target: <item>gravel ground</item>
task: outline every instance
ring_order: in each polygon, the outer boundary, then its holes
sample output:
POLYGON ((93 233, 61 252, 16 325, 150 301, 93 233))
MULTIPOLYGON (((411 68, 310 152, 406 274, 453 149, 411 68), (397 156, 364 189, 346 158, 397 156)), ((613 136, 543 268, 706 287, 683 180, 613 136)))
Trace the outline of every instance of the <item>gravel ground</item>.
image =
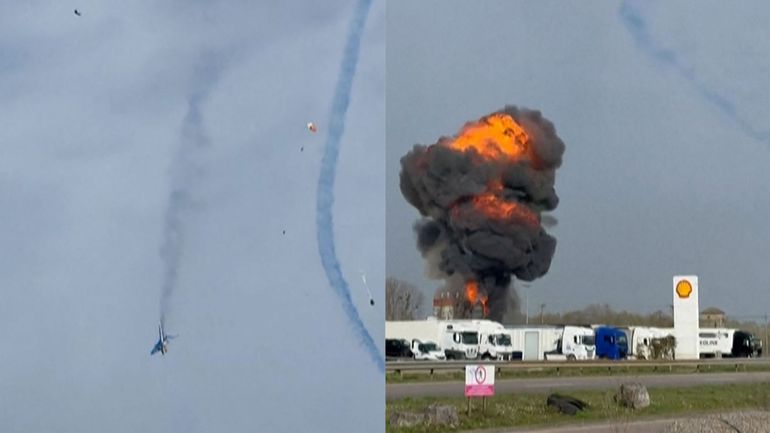
POLYGON ((718 414, 697 418, 693 418, 686 420, 678 420, 664 430, 663 433, 770 433, 770 412, 735 412, 726 414, 718 414))

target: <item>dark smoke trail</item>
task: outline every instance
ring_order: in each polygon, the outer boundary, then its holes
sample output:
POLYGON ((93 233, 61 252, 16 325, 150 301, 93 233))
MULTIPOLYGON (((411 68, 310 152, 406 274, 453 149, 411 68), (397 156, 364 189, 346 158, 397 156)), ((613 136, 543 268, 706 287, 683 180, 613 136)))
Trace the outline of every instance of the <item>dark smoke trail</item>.
POLYGON ((561 164, 564 147, 551 122, 541 116, 539 111, 507 106, 502 110, 466 125, 458 136, 451 138, 443 137, 431 146, 417 145, 401 159, 400 187, 405 199, 420 211, 423 218, 415 224, 418 248, 429 263, 432 275, 446 279, 447 285, 455 290, 464 290, 469 280, 476 283, 481 296, 489 304, 488 318, 500 321, 516 298, 507 291, 513 277, 527 281, 541 277, 548 271, 557 241, 543 229, 540 213, 557 208, 558 198, 554 189, 555 171, 561 164))
POLYGON ((170 309, 171 298, 177 285, 180 261, 184 247, 186 228, 184 222, 186 213, 190 211, 194 203, 194 182, 200 178, 203 171, 203 165, 201 159, 205 156, 203 152, 211 145, 203 123, 201 106, 218 79, 222 66, 220 57, 211 53, 202 55, 197 67, 194 71, 193 86, 197 89, 188 95, 188 108, 182 124, 181 133, 181 144, 170 168, 171 189, 164 219, 163 241, 160 252, 163 263, 163 278, 160 305, 161 322, 165 323, 170 309))
POLYGON ((695 66, 685 60, 683 56, 671 49, 664 48, 660 43, 656 42, 651 33, 646 19, 641 11, 642 2, 624 1, 621 5, 619 13, 624 25, 631 34, 642 51, 664 66, 670 67, 680 75, 685 81, 689 82, 700 96, 706 101, 715 107, 750 137, 756 140, 767 142, 770 138, 770 131, 758 129, 746 119, 740 115, 734 102, 727 97, 698 78, 695 72, 695 66))
POLYGON ((373 339, 364 325, 352 300, 349 286, 342 273, 339 261, 336 255, 334 240, 332 210, 334 199, 333 193, 340 142, 344 131, 346 114, 350 101, 351 90, 359 55, 359 46, 364 26, 371 4, 371 0, 362 0, 357 3, 346 45, 334 97, 327 139, 325 146, 317 192, 317 213, 316 217, 318 248, 324 270, 331 285, 340 297, 345 311, 355 332, 380 371, 384 373, 384 361, 373 339))

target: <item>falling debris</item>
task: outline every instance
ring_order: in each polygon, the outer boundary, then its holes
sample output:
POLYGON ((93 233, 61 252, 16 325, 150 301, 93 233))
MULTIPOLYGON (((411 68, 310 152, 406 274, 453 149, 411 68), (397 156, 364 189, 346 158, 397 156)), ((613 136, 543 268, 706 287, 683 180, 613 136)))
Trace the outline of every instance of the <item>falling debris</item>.
POLYGON ((81 13, 76 9, 75 8, 74 13, 75 15, 80 16, 81 16, 81 13))
POLYGON ((282 230, 282 234, 285 235, 286 231, 287 230, 282 230))
POLYGON ((361 277, 370 299, 370 305, 374 307, 375 303, 373 297, 368 287, 368 285, 366 281, 366 276, 364 272, 365 271, 359 271, 361 275, 361 277))
POLYGON ((433 146, 417 145, 401 159, 400 188, 405 199, 420 212, 423 218, 415 224, 418 248, 429 263, 433 277, 446 279, 449 290, 463 294, 470 305, 480 303, 491 320, 501 320, 514 299, 508 291, 513 276, 526 282, 541 277, 548 271, 557 241, 542 226, 541 213, 555 209, 559 202, 554 189, 555 171, 561 164, 565 146, 558 136, 552 123, 543 117, 539 111, 508 106, 503 109, 466 124, 456 137, 441 137, 433 146))
POLYGON ((300 151, 303 152, 304 148, 304 146, 301 146, 300 151))
POLYGON ((317 130, 316 126, 313 122, 309 122, 307 125, 308 130, 309 130, 314 133, 318 131, 317 130))

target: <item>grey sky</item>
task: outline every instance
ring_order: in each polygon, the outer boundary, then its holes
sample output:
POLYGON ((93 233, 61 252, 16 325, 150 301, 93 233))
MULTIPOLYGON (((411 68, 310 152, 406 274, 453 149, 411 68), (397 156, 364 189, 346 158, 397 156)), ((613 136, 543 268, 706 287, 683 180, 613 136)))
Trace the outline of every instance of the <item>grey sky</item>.
MULTIPOLYGON (((385 382, 351 331, 337 295, 329 288, 318 257, 315 235, 315 196, 324 132, 354 2, 320 2, 82 2, 74 5, 48 1, 7 4, 0 19, 0 228, 1 251, 0 354, 0 430, 25 432, 168 431, 360 431, 362 424, 373 432, 382 425, 385 382), (209 95, 198 103, 200 123, 211 145, 195 157, 201 169, 190 188, 196 204, 184 214, 186 235, 167 331, 181 334, 164 360, 148 354, 156 340, 162 265, 159 252, 170 185, 169 169, 182 143, 182 128, 190 96, 206 90, 209 95), (307 121, 316 121, 320 131, 314 136, 304 129, 307 121), (220 69, 216 79, 195 67, 220 69)), ((384 157, 385 2, 374 2, 365 30, 359 66, 338 166, 335 211, 338 256, 365 324, 382 349, 384 334, 382 306, 385 256, 384 157), (357 271, 365 270, 378 307, 372 308, 357 271)))
POLYGON ((770 313, 770 298, 765 272, 770 234, 765 218, 770 212, 770 181, 766 169, 770 160, 770 145, 749 132, 769 130, 770 90, 767 80, 770 7, 761 2, 693 4, 689 2, 647 2, 635 6, 649 28, 651 38, 664 49, 662 57, 676 53, 678 70, 643 51, 621 18, 616 2, 422 1, 390 0, 387 12, 387 273, 423 287, 429 299, 440 282, 424 278, 424 262, 417 251, 411 226, 419 214, 404 201, 398 186, 399 160, 415 143, 432 144, 442 135, 454 135, 464 123, 510 104, 541 110, 567 145, 563 163, 556 176, 558 226, 548 230, 559 240, 549 274, 531 284, 529 295, 530 314, 543 302, 548 310, 566 310, 600 302, 635 311, 668 310, 673 274, 699 274, 701 306, 718 306, 734 317, 770 313))

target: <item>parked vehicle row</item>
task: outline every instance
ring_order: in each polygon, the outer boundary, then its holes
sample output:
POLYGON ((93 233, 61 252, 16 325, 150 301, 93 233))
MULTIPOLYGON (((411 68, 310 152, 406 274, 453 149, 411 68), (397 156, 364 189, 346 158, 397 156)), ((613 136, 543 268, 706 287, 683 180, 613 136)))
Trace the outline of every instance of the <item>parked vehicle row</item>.
MULTIPOLYGON (((675 333, 673 328, 661 328, 634 326, 621 328, 602 325, 579 326, 565 325, 506 326, 490 320, 441 320, 430 316, 427 320, 411 321, 386 321, 386 357, 391 358, 409 358, 419 360, 449 360, 474 359, 539 361, 550 360, 560 361, 602 359, 648 359, 673 357, 673 351, 666 348, 675 343, 675 333)), ((700 328, 700 352, 702 358, 715 357, 761 357, 762 343, 756 336, 741 330, 722 328, 700 328)))

